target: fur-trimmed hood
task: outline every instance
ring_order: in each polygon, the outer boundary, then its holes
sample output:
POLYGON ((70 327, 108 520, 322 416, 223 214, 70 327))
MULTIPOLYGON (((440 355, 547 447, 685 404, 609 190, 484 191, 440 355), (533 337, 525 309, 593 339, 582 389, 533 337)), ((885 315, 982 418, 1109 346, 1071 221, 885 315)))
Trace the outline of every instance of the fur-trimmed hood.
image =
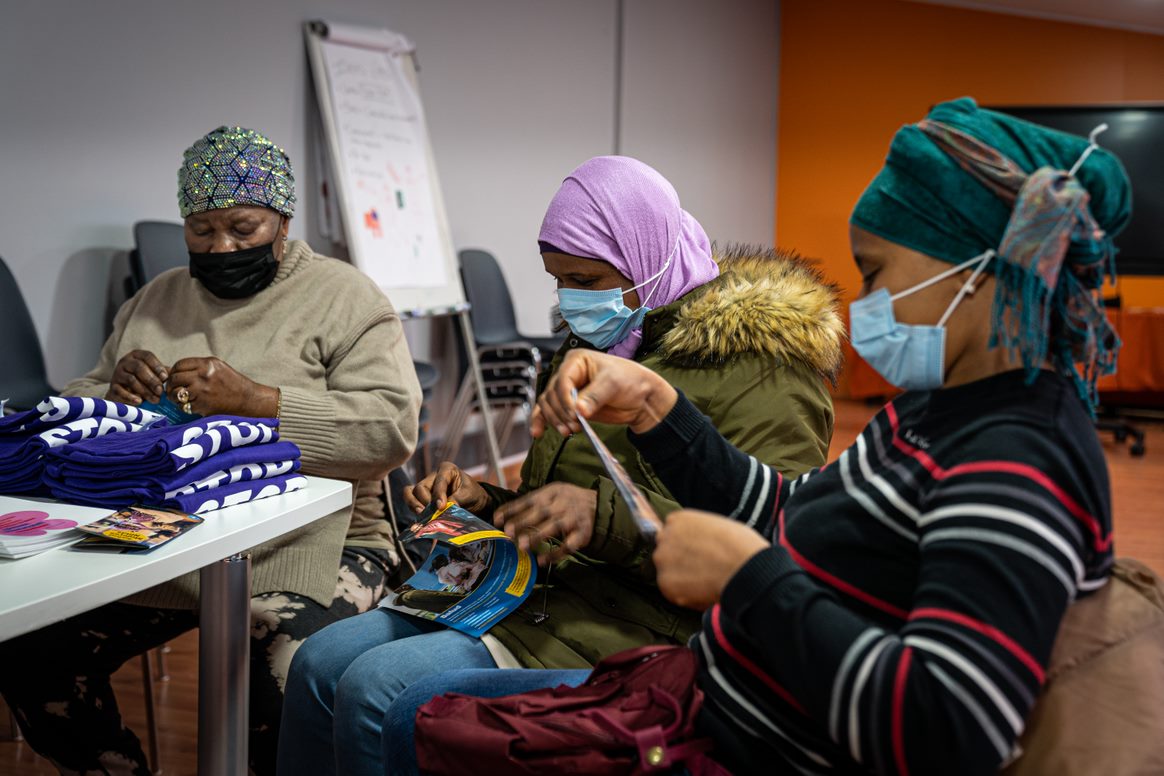
POLYGON ((841 366, 844 325, 838 312, 837 291, 810 262, 794 252, 731 243, 722 249, 713 249, 722 274, 684 297, 659 311, 669 313, 670 325, 654 347, 665 360, 691 366, 722 365, 743 354, 762 354, 782 362, 801 361, 826 378, 835 379, 841 366))

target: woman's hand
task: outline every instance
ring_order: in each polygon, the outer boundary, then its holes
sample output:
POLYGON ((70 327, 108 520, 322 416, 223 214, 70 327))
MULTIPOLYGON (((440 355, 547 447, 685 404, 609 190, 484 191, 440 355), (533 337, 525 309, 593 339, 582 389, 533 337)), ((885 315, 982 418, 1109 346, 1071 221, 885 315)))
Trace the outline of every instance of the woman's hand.
POLYGON ((678 395, 675 389, 659 375, 633 361, 588 350, 571 350, 539 399, 531 420, 531 432, 539 438, 546 428, 552 426, 565 436, 582 430, 574 414, 575 403, 571 392, 578 390, 577 409, 585 418, 605 423, 627 425, 635 432, 642 433, 656 426, 675 405, 678 395))
POLYGON ((597 492, 570 484, 555 481, 502 506, 494 515, 494 524, 505 531, 523 550, 530 550, 549 538, 560 538, 560 544, 551 551, 538 557, 539 564, 543 565, 554 562, 588 545, 592 536, 596 518, 597 492))
POLYGON ((161 398, 163 393, 163 383, 168 379, 168 371, 153 353, 145 350, 133 350, 122 357, 115 366, 105 399, 136 406, 147 400, 155 402, 161 398))
POLYGON ((187 401, 190 405, 189 411, 205 416, 225 414, 257 418, 274 417, 278 409, 278 389, 254 382, 217 357, 198 357, 179 360, 171 369, 167 394, 184 412, 187 401))
POLYGON ((464 472, 451 462, 444 462, 439 465, 438 469, 414 485, 406 486, 403 491, 404 501, 415 513, 420 513, 430 504, 437 504, 441 506, 451 500, 470 512, 476 512, 489 506, 490 499, 487 493, 478 482, 464 472))
POLYGON ((657 585, 666 598, 676 604, 701 612, 718 602, 724 589, 733 576, 756 554, 771 546, 760 534, 743 524, 717 515, 693 510, 680 510, 670 514, 658 535, 653 560, 657 573, 657 585))

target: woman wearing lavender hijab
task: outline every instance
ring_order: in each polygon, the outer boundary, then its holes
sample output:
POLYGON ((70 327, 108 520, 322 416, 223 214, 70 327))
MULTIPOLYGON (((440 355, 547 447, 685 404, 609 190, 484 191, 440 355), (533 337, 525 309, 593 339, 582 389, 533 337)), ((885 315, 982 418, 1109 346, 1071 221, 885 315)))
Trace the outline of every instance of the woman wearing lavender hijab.
MULTIPOLYGON (((675 189, 651 167, 627 157, 596 157, 568 176, 549 205, 538 239, 544 269, 557 280, 560 313, 571 334, 547 370, 552 376, 570 350, 596 349, 640 363, 681 388, 728 440, 788 476, 824 463, 832 430, 832 410, 826 384, 839 367, 841 327, 833 292, 813 269, 793 255, 736 245, 715 253, 702 226, 681 207, 675 189)), ((449 669, 537 668, 583 669, 620 650, 652 643, 683 643, 700 625, 697 613, 667 603, 656 588, 648 541, 641 537, 590 443, 582 436, 563 437, 550 430, 533 444, 522 469, 522 485, 516 492, 477 482, 449 462, 405 493, 415 511, 450 498, 505 530, 524 548, 553 547, 538 560, 553 569, 548 588, 536 590, 523 606, 479 639, 383 608, 336 624, 309 638, 297 653, 288 678, 278 765, 280 774, 383 773, 379 735, 385 711, 403 689, 449 669)), ((628 440, 625 428, 598 424, 595 429, 661 516, 679 506, 628 440)), ((555 682, 555 672, 491 671, 481 694, 505 694, 555 682)))

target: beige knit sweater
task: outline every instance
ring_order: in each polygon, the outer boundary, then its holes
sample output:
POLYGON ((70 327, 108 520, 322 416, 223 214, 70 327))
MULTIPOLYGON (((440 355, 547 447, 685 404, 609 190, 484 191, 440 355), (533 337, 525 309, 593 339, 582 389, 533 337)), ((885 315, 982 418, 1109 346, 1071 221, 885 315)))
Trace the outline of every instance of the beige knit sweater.
MULTIPOLYGON (((355 504, 349 517, 321 520, 253 550, 253 593, 292 591, 328 606, 333 598, 343 544, 389 547, 390 535, 379 495, 386 472, 407 460, 415 447, 421 392, 399 319, 387 297, 370 279, 349 264, 314 254, 306 242, 290 241, 273 283, 253 297, 232 301, 213 296, 183 268, 168 271, 151 282, 121 308, 95 369, 65 387, 65 396, 104 396, 117 361, 132 349, 149 350, 168 366, 185 357, 215 356, 254 381, 282 389, 280 435, 301 447, 303 473, 349 480, 355 484, 355 504)), ((197 574, 191 574, 131 598, 131 602, 152 606, 189 608, 197 605, 197 574)))

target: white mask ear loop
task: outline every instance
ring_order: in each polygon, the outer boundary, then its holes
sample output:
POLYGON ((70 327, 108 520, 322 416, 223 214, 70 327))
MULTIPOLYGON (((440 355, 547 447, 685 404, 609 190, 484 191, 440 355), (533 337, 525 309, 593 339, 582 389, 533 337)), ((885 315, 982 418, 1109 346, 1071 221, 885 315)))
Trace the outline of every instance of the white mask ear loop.
POLYGON ((979 262, 984 262, 990 257, 994 255, 993 249, 991 249, 951 268, 912 287, 892 295, 890 300, 894 301, 911 294, 924 289, 941 281, 979 262))
POLYGON ((1105 131, 1109 128, 1107 123, 1102 123, 1094 128, 1089 135, 1089 144, 1075 163, 1068 172, 1070 176, 1074 177, 1088 157, 1099 147, 1096 139, 1098 135, 1105 131))
POLYGON ((981 258, 980 264, 960 290, 937 324, 938 327, 943 327, 958 305, 974 286, 974 283, 978 277, 986 268, 995 254, 995 250, 988 250, 981 258))
MULTIPOLYGON (((654 275, 637 285, 623 292, 625 294, 643 287, 650 283, 651 281, 661 277, 670 265, 679 246, 679 238, 677 238, 673 248, 668 258, 660 270, 654 275)), ((657 281, 645 299, 641 300, 640 306, 645 306, 650 300, 659 285, 657 281)))

